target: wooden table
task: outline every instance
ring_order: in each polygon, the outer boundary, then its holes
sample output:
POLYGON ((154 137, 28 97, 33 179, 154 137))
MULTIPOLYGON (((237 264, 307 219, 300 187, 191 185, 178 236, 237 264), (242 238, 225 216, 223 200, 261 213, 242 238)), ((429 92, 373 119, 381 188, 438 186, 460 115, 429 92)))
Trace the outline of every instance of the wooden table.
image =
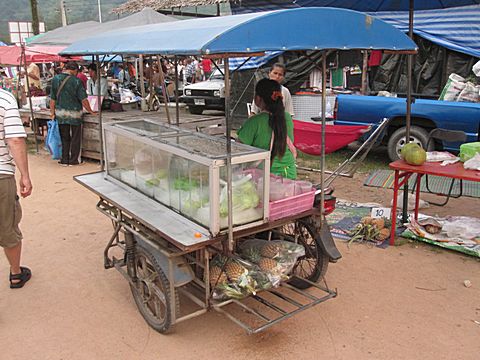
POLYGON ((425 175, 429 175, 440 176, 455 179, 466 180, 480 182, 480 171, 463 169, 463 163, 459 162, 450 165, 442 166, 440 162, 428 162, 418 166, 409 164, 402 160, 398 160, 389 164, 390 168, 395 171, 394 185, 393 202, 391 216, 391 226, 390 245, 394 245, 396 222, 396 218, 397 198, 399 189, 407 182, 412 175, 416 174, 416 190, 414 214, 415 220, 418 220, 418 215, 420 195, 420 186, 421 178, 425 175))

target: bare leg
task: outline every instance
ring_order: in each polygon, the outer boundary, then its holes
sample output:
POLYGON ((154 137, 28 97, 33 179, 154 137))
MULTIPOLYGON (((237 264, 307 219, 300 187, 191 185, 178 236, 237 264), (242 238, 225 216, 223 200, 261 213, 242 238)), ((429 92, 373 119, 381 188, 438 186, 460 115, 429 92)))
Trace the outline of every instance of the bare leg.
MULTIPOLYGON (((20 241, 17 245, 11 248, 4 248, 4 251, 8 260, 10 264, 10 270, 11 274, 20 274, 21 272, 20 266, 20 262, 22 246, 22 242, 20 241)), ((21 280, 13 280, 13 283, 19 282, 21 280)))

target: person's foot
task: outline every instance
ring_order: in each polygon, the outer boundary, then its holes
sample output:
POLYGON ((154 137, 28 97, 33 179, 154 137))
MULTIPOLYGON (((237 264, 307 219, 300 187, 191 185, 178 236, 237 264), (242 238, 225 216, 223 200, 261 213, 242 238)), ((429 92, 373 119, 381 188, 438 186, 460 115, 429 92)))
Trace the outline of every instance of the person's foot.
POLYGON ((9 278, 10 284, 10 288, 14 289, 17 288, 22 288, 25 284, 25 283, 31 279, 32 273, 30 269, 26 267, 20 267, 21 272, 18 274, 14 274, 10 273, 9 278))
POLYGON ((71 166, 77 166, 82 165, 84 164, 83 160, 82 162, 80 162, 76 161, 78 162, 73 162, 68 165, 71 166))
POLYGON ((60 166, 65 166, 65 167, 69 165, 69 164, 60 160, 59 162, 58 160, 58 164, 62 165, 60 166))

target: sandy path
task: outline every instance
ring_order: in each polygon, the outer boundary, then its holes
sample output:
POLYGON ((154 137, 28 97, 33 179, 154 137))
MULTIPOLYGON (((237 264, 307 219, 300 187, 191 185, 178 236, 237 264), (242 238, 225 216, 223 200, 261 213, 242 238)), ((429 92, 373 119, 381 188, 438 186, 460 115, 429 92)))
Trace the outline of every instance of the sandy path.
MULTIPOLYGON (((161 335, 150 329, 136 309, 126 281, 114 270, 104 271, 102 253, 111 232, 110 222, 95 209, 96 197, 71 179, 74 174, 97 171, 98 165, 91 163, 75 168, 60 167, 44 155, 30 157, 35 194, 22 202, 25 216, 21 226, 25 236, 24 263, 32 268, 34 277, 23 290, 8 289, 8 268, 4 257, 0 257, 0 334, 2 347, 0 359, 9 360, 54 359, 285 359, 478 359, 480 347, 480 326, 472 320, 480 321, 480 262, 472 258, 432 247, 412 244, 384 249, 355 245, 348 248, 340 241, 338 245, 344 257, 336 264, 331 264, 327 276, 329 285, 339 289, 339 297, 300 314, 259 335, 247 336, 241 329, 218 314, 212 313, 177 325, 171 335, 161 335), (463 286, 464 279, 470 279, 474 285, 469 289, 463 286)), ((388 201, 392 191, 361 187, 362 176, 337 182, 337 195, 360 201, 388 201)), ((458 211, 466 215, 478 214, 479 199, 464 198, 453 202, 444 212, 458 211)))

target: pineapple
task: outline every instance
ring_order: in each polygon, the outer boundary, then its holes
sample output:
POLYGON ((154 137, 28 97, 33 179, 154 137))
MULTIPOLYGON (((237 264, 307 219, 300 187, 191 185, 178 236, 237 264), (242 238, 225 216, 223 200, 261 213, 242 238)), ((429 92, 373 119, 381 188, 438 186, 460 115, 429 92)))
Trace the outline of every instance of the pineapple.
POLYGON ((266 272, 270 272, 274 271, 277 266, 277 262, 275 260, 268 258, 262 258, 258 263, 259 266, 261 270, 266 272))
POLYGON ((273 243, 268 243, 262 247, 261 254, 264 257, 273 259, 274 258, 278 256, 280 251, 280 247, 277 244, 273 243))
POLYGON ((247 269, 237 262, 231 261, 226 265, 225 270, 227 275, 230 281, 234 282, 238 282, 238 281, 243 274, 247 272, 247 269))
POLYGON ((210 269, 210 284, 213 288, 213 286, 218 286, 226 283, 228 279, 227 280, 227 275, 223 272, 221 268, 217 266, 212 266, 210 269))
POLYGON ((254 247, 249 247, 251 248, 244 249, 242 253, 245 258, 250 261, 254 263, 258 263, 262 258, 259 249, 258 249, 254 247))

